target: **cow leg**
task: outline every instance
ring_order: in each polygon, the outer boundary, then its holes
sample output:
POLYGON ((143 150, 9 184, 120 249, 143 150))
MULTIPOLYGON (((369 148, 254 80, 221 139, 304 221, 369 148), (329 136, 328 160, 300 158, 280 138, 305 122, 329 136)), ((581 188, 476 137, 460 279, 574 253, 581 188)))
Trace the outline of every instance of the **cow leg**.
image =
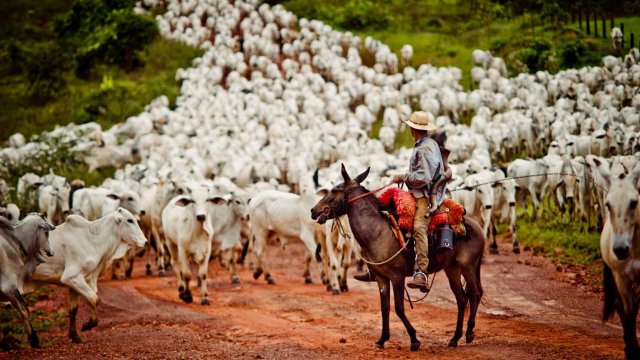
POLYGON ((491 243, 489 247, 489 252, 492 254, 498 254, 498 246, 496 240, 496 233, 497 231, 495 223, 497 221, 492 217, 489 232, 489 239, 491 243))
POLYGON ((384 344, 390 337, 389 323, 390 303, 390 281, 387 279, 383 279, 377 275, 376 279, 379 288, 381 305, 382 325, 382 331, 380 339, 375 343, 375 347, 379 349, 384 349, 384 344))
POLYGON ((517 216, 515 206, 511 206, 509 209, 509 219, 510 229, 512 240, 513 251, 515 254, 519 254, 520 252, 519 244, 517 239, 516 230, 516 218, 517 216))
MULTIPOLYGON (((78 294, 84 297, 89 303, 92 309, 89 321, 83 325, 81 330, 84 331, 90 330, 98 325, 97 310, 99 299, 95 290, 86 282, 84 277, 80 274, 68 277, 64 273, 61 278, 61 282, 74 290, 78 294)), ((76 310, 77 312, 77 299, 76 302, 76 310)), ((75 320, 74 322, 74 332, 75 330, 75 320)))
POLYGON ((154 239, 156 247, 156 251, 158 271, 158 276, 164 276, 165 272, 165 268, 167 261, 164 246, 164 241, 155 225, 151 228, 152 236, 154 239))
POLYGON ((69 322, 69 328, 68 335, 72 342, 80 344, 84 342, 78 335, 76 327, 76 317, 78 309, 78 298, 79 294, 71 288, 69 288, 68 302, 69 322))
POLYGON ((151 250, 152 246, 151 245, 151 241, 155 241, 155 239, 153 240, 149 239, 148 243, 145 246, 145 251, 146 255, 145 258, 146 262, 145 266, 146 270, 146 275, 150 277, 153 273, 151 267, 152 269, 151 262, 151 250))
POLYGON ((269 272, 267 268, 265 259, 266 243, 268 235, 268 232, 260 229, 253 233, 254 245, 254 251, 256 258, 257 265, 253 275, 254 279, 258 279, 264 272, 265 274, 265 278, 269 284, 275 284, 275 281, 269 272))
POLYGON ((340 295, 340 286, 337 275, 339 264, 334 250, 339 236, 337 229, 335 231, 331 231, 329 232, 325 238, 326 255, 328 264, 327 272, 329 283, 327 290, 331 290, 333 295, 340 295))
POLYGON ((311 276, 310 269, 310 265, 311 261, 315 255, 318 244, 316 243, 314 233, 307 228, 303 227, 300 237, 306 247, 307 251, 305 259, 305 271, 303 275, 305 279, 305 283, 310 284, 313 282, 311 276))
POLYGON ((331 235, 330 223, 325 224, 325 238, 320 240, 320 253, 322 264, 321 278, 323 285, 326 285, 326 290, 329 291, 331 290, 330 280, 329 259, 328 250, 329 242, 329 238, 332 234, 331 235))
POLYGON ((448 345, 450 347, 457 347, 459 339, 462 337, 462 330, 464 315, 468 300, 461 283, 461 273, 460 268, 445 268, 445 272, 448 278, 451 290, 453 291, 456 301, 458 309, 458 313, 455 333, 448 345))
POLYGON ((236 262, 234 256, 234 248, 230 248, 223 251, 221 255, 226 261, 228 265, 228 270, 230 271, 231 275, 231 280, 232 284, 240 284, 240 280, 238 276, 236 265, 236 262))
POLYGON ((198 279, 198 283, 200 287, 201 293, 201 305, 210 305, 207 283, 206 278, 207 280, 208 262, 208 257, 199 264, 198 279))
POLYGON ((133 264, 135 260, 136 253, 136 249, 132 248, 130 248, 128 253, 125 257, 124 260, 125 278, 131 278, 132 273, 133 269, 133 264))
POLYGON ((533 185, 530 185, 528 189, 532 200, 533 207, 532 220, 536 220, 540 206, 540 203, 533 185))
POLYGON ((342 271, 338 279, 340 285, 340 289, 343 293, 348 291, 347 278, 347 273, 350 265, 351 257, 351 250, 342 239, 342 243, 338 247, 338 257, 342 260, 340 260, 342 271))
MULTIPOLYGON (((185 302, 190 304, 193 300, 192 295, 190 289, 190 280, 191 274, 189 266, 189 260, 183 247, 178 245, 178 265, 178 273, 181 280, 179 284, 179 297, 185 302)), ((204 260, 207 261, 208 257, 204 260)))
POLYGON ((394 295, 394 299, 395 311, 397 315, 403 323, 410 337, 410 351, 417 351, 419 348, 421 343, 416 336, 416 330, 415 330, 406 316, 404 308, 404 290, 405 282, 404 276, 400 275, 398 278, 394 278, 392 282, 393 289, 394 295))
POLYGON ((39 339, 37 333, 33 328, 30 321, 30 312, 27 304, 24 298, 18 289, 14 289, 14 290, 6 294, 7 299, 13 306, 18 312, 24 324, 28 337, 29 343, 32 348, 40 348, 39 339))

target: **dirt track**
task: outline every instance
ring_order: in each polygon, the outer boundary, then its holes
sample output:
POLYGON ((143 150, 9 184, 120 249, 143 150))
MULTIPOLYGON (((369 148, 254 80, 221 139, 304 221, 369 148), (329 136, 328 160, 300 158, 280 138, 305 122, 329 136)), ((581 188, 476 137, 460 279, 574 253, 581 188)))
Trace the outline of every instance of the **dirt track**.
MULTIPOLYGON (((291 244, 284 250, 274 245, 269 247, 268 253, 277 285, 268 285, 262 280, 254 281, 248 268, 240 271, 242 285, 231 285, 228 273, 214 262, 210 268, 209 289, 212 302, 210 306, 199 306, 199 292, 194 292, 194 303, 187 305, 178 300, 174 275, 145 277, 142 259, 138 259, 133 278, 125 281, 104 281, 99 284, 100 306, 100 323, 96 329, 80 334, 87 342, 79 346, 66 341, 66 328, 57 328, 51 333, 40 334, 43 342, 54 340, 52 346, 40 350, 26 349, 0 354, 0 358, 56 359, 73 358, 202 359, 206 358, 315 359, 425 358, 440 359, 624 359, 621 327, 616 324, 602 324, 599 320, 601 305, 600 295, 571 284, 567 273, 558 271, 548 260, 525 253, 518 256, 510 254, 505 243, 499 256, 489 256, 481 271, 486 297, 477 320, 476 341, 466 346, 463 338, 456 350, 445 347, 455 328, 455 301, 443 273, 438 274, 428 299, 407 312, 423 345, 417 353, 408 352, 409 339, 400 321, 391 313, 391 339, 384 350, 376 350, 373 345, 380 335, 379 299, 376 285, 350 281, 350 292, 337 296, 330 295, 319 282, 319 267, 314 268, 314 284, 305 286, 302 276, 302 244, 291 244)), ((51 299, 37 306, 66 308, 66 291, 56 290, 51 299)), ((88 318, 88 307, 82 301, 78 327, 88 318)))

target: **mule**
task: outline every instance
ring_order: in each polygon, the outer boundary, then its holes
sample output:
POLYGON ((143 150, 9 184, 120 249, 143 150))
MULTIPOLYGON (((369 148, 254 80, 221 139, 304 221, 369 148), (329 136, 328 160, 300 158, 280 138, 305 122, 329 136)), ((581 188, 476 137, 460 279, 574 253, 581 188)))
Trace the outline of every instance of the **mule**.
POLYGON ((623 173, 617 176, 612 176, 607 166, 597 159, 593 158, 598 171, 602 176, 609 190, 605 199, 606 215, 600 241, 602 256, 604 263, 603 281, 604 293, 603 321, 611 320, 614 312, 618 314, 623 326, 623 336, 625 344, 625 355, 627 359, 640 359, 640 352, 636 332, 636 324, 640 300, 638 297, 637 286, 640 281, 640 216, 638 182, 640 178, 640 166, 635 167, 633 171, 627 175, 623 173))
MULTIPOLYGON (((393 257, 401 248, 393 233, 386 216, 381 213, 383 208, 379 200, 372 194, 350 201, 368 192, 361 184, 367 177, 369 169, 358 175, 355 179, 351 179, 343 165, 341 170, 344 182, 337 185, 311 209, 311 218, 322 224, 331 219, 347 214, 353 235, 362 249, 362 256, 371 262, 385 262, 380 265, 369 264, 369 271, 379 286, 382 318, 382 331, 380 339, 374 344, 378 348, 384 348, 384 344, 390 337, 389 327, 390 291, 393 287, 395 312, 403 323, 410 337, 410 351, 419 350, 420 342, 416 336, 416 331, 406 317, 404 307, 404 295, 405 277, 412 275, 415 256, 413 252, 401 251, 402 255, 393 257)), ((443 260, 437 264, 430 264, 431 272, 436 272, 443 269, 448 277, 450 286, 456 298, 458 309, 457 321, 455 333, 449 342, 449 347, 456 347, 462 335, 462 329, 466 307, 470 302, 470 315, 467 323, 466 342, 471 343, 474 339, 475 316, 483 293, 480 278, 481 260, 485 243, 485 236, 480 226, 473 219, 465 218, 469 240, 455 240, 454 249, 446 253, 443 260), (467 281, 466 289, 462 287, 461 276, 467 281)))

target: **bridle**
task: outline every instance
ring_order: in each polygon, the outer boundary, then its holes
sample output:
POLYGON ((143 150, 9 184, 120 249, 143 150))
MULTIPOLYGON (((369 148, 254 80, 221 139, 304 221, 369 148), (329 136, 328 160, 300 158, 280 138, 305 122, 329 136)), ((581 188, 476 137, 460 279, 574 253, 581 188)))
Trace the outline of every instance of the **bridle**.
POLYGON ((327 218, 331 218, 330 215, 333 215, 333 223, 330 231, 332 231, 337 228, 339 233, 347 241, 345 241, 351 250, 367 264, 375 266, 379 266, 388 263, 400 254, 406 249, 407 245, 406 243, 394 254, 389 258, 381 262, 376 262, 365 259, 351 244, 351 236, 345 229, 340 219, 342 215, 338 215, 338 210, 344 210, 344 215, 347 212, 349 204, 351 204, 358 200, 370 195, 372 195, 385 188, 393 184, 392 183, 357 196, 351 199, 345 200, 348 195, 356 189, 363 187, 359 186, 352 189, 345 193, 345 198, 333 203, 326 208, 324 212, 327 218), (340 208, 336 209, 333 205, 337 202, 340 208))

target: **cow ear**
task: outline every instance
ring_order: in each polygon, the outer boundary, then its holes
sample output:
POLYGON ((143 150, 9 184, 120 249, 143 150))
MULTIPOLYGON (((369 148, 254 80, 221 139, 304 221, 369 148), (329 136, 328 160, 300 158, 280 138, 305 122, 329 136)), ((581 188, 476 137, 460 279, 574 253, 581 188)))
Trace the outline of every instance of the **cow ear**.
POLYGON ((120 200, 119 196, 116 194, 110 193, 112 194, 108 194, 107 197, 113 200, 120 200))
POLYGON ((30 188, 34 189, 38 188, 43 185, 43 182, 37 182, 32 184, 31 183, 30 188))
POLYGON ((346 169, 343 162, 341 165, 341 172, 343 179, 345 183, 350 181, 351 179, 346 170, 346 169))
POLYGON ((188 198, 183 197, 179 199, 175 202, 175 204, 176 206, 185 207, 194 202, 193 200, 188 198))
POLYGON ((355 179, 355 181, 359 184, 363 182, 369 174, 370 168, 369 166, 364 172, 358 175, 355 179))
POLYGON ((493 188, 497 188, 501 186, 502 184, 499 180, 498 182, 494 182, 491 186, 493 188))
POLYGON ((221 197, 212 197, 214 198, 209 198, 207 201, 212 203, 216 205, 224 205, 228 203, 229 202, 225 199, 221 197))
POLYGON ((597 170, 603 178, 605 180, 606 186, 608 189, 610 187, 611 181, 611 175, 610 170, 606 167, 608 166, 604 166, 602 161, 596 157, 593 157, 593 162, 595 165, 597 170))

